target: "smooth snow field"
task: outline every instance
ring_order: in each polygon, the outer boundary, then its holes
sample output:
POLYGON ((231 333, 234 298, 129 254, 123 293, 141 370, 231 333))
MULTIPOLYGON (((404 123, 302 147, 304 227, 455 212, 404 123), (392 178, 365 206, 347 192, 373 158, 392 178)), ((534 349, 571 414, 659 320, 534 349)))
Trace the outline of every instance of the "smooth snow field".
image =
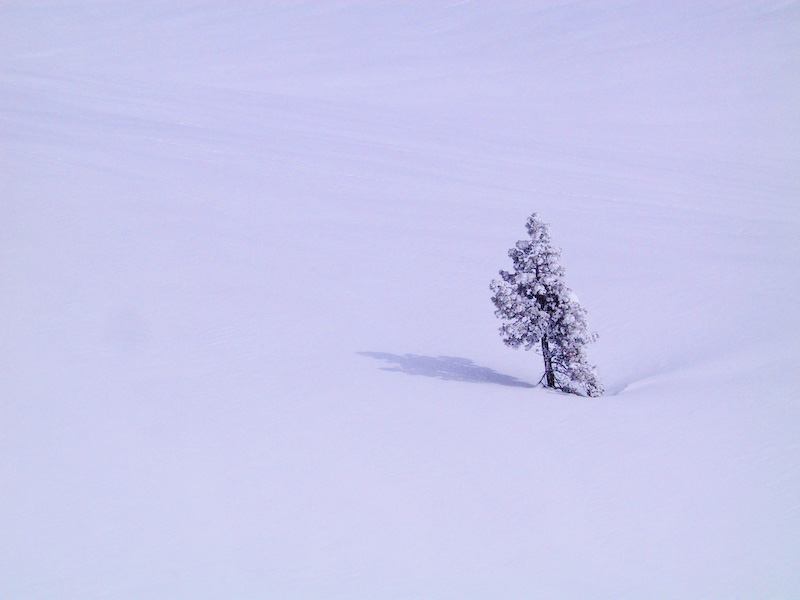
POLYGON ((797 600, 800 592, 800 2, 777 0, 737 2, 91 2, 0 1, 0 598, 11 600, 517 599, 700 600, 797 600), (549 224, 567 276, 600 339, 588 350, 608 393, 595 400, 536 387, 543 370, 540 355, 503 346, 488 289, 533 211, 549 224))

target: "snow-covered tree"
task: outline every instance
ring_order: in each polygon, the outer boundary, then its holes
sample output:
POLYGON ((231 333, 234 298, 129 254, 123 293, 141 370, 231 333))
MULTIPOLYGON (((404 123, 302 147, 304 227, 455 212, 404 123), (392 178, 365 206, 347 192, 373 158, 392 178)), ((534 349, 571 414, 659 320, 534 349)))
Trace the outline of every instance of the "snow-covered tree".
POLYGON ((546 387, 577 394, 584 393, 595 398, 604 392, 592 366, 588 364, 585 347, 596 339, 596 334, 589 333, 586 323, 586 313, 575 295, 564 283, 564 269, 558 263, 561 251, 551 245, 549 226, 534 213, 527 221, 527 229, 530 239, 519 241, 509 252, 514 268, 514 272, 500 271, 501 279, 492 281, 491 288, 497 316, 505 321, 499 330, 504 341, 510 347, 539 350, 543 356, 545 372, 542 379, 546 387))

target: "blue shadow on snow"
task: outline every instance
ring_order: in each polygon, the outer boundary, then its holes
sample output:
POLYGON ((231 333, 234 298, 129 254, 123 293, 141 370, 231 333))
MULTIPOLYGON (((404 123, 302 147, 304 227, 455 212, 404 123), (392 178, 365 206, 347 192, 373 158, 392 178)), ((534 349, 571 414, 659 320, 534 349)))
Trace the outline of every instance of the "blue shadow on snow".
POLYGON ((445 380, 478 383, 490 383, 514 387, 532 388, 536 386, 511 376, 501 374, 490 368, 476 365, 472 360, 464 358, 445 356, 434 357, 408 354, 398 355, 381 352, 357 352, 359 354, 388 362, 390 366, 382 367, 382 370, 404 373, 410 375, 418 375, 437 378, 445 380))

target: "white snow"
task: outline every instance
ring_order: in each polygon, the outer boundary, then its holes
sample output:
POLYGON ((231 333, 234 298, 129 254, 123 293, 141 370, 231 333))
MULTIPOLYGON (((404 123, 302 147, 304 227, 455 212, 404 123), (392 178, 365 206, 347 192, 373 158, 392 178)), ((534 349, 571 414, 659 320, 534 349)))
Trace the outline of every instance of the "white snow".
POLYGON ((454 2, 1 2, 0 11, 0 596, 10 599, 428 598, 791 599, 800 593, 800 4, 769 2, 454 2), (601 338, 589 351, 609 393, 593 401, 532 388, 541 375, 540 357, 502 345, 488 287, 534 210, 549 224, 567 276, 601 338))

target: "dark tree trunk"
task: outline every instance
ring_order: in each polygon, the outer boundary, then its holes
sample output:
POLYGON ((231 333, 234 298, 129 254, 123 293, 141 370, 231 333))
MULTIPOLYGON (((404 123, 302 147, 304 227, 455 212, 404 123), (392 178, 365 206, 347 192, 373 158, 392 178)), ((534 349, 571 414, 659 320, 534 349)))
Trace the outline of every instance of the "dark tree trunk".
POLYGON ((545 375, 546 387, 552 388, 556 387, 551 355, 547 338, 544 335, 541 339, 541 344, 545 370, 545 375))

